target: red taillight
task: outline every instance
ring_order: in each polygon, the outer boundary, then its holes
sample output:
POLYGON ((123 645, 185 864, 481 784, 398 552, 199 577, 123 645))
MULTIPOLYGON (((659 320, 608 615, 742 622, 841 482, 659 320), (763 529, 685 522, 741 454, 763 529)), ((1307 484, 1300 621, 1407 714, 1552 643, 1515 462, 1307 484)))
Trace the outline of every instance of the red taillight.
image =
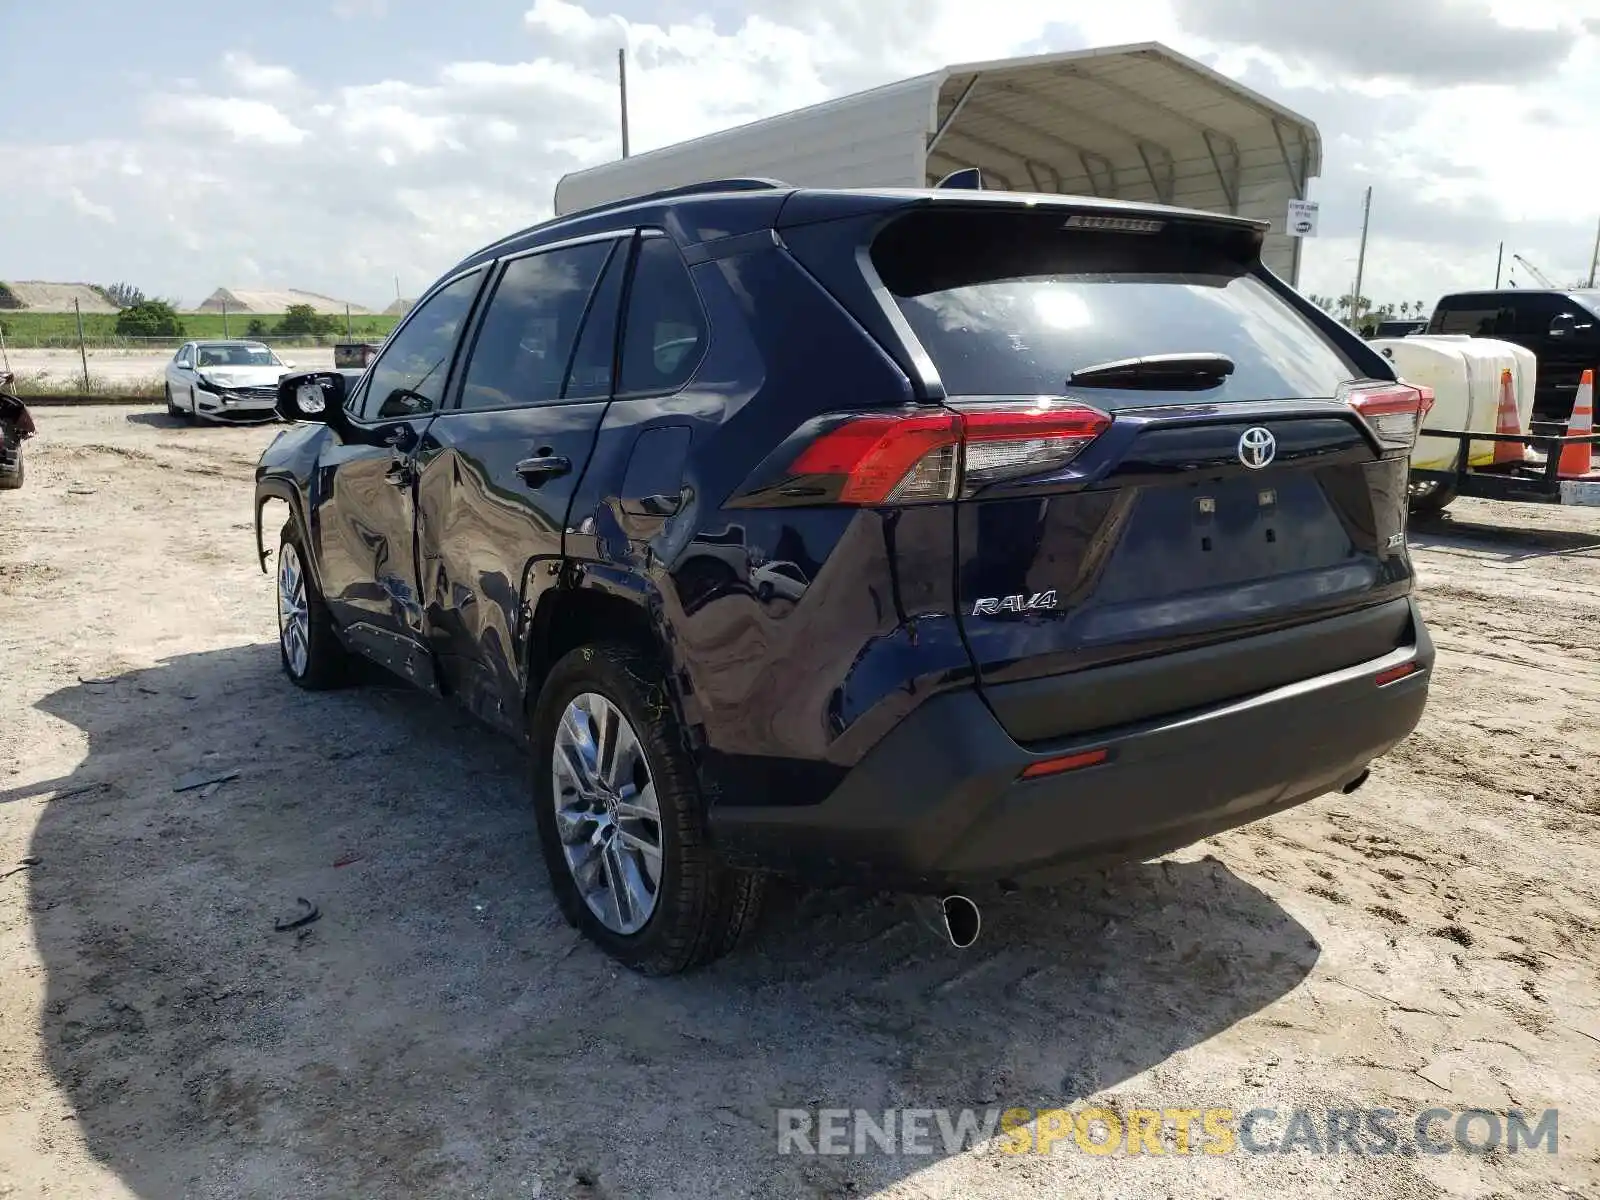
POLYGON ((791 476, 834 481, 830 491, 837 502, 861 505, 949 500, 986 484, 1060 468, 1073 459, 1112 423, 1109 414, 1072 401, 1042 399, 1025 405, 986 406, 929 413, 867 414, 851 417, 827 430, 802 450, 788 469, 791 476))
POLYGON ((955 481, 956 448, 960 439, 960 419, 954 413, 944 411, 924 415, 855 417, 823 434, 798 455, 790 470, 793 475, 843 477, 837 498, 842 503, 873 505, 897 499, 947 499, 948 495, 906 495, 921 487, 935 491, 948 491, 955 481))
POLYGON ((1355 409, 1363 418, 1381 443, 1387 448, 1410 450, 1416 441, 1421 416, 1432 403, 1432 392, 1401 383, 1376 383, 1366 384, 1353 382, 1341 385, 1338 397, 1355 409))

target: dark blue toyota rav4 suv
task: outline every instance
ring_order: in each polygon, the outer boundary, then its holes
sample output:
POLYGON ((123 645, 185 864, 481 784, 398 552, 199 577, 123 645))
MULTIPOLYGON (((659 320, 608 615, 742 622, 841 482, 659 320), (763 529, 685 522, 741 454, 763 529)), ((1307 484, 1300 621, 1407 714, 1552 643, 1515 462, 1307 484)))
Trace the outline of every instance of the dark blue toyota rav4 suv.
POLYGON ((726 180, 582 212, 506 238, 466 259, 423 296, 362 376, 296 375, 279 388, 283 431, 257 468, 256 519, 268 499, 287 503, 277 570, 283 668, 300 687, 332 687, 359 653, 529 743, 541 849, 564 913, 619 960, 647 972, 674 972, 723 954, 753 922, 766 873, 919 892, 1046 883, 1091 862, 1151 856, 1365 779, 1369 764, 1415 727, 1434 654, 1415 605, 1405 537, 1407 462, 1425 400, 1382 359, 1261 266, 1263 224, 1207 213, 1065 197, 955 191, 847 191, 726 180))

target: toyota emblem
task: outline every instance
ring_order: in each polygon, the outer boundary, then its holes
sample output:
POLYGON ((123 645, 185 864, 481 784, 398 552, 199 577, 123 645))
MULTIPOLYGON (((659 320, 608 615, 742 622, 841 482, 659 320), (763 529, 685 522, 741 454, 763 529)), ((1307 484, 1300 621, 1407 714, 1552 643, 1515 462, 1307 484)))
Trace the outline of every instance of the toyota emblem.
POLYGON ((1239 438, 1237 449, 1239 459, 1243 465, 1250 469, 1259 470, 1271 465, 1276 453, 1276 439, 1270 431, 1263 427, 1251 427, 1244 431, 1239 438))

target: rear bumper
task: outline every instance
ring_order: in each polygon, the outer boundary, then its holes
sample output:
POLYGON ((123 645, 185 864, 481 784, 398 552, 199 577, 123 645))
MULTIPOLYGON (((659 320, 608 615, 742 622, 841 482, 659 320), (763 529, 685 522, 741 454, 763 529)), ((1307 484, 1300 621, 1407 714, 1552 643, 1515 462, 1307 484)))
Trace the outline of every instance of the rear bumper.
POLYGON ((862 882, 914 891, 985 882, 1044 884, 1093 864, 1150 857, 1344 787, 1415 728, 1425 705, 1435 650, 1413 606, 1414 642, 1375 659, 1220 705, 1048 744, 1020 745, 1008 735, 977 692, 955 693, 929 700, 874 748, 823 803, 804 807, 716 805, 710 813, 713 836, 730 862, 788 872, 813 880, 862 882), (1101 748, 1109 753, 1104 764, 1022 781, 1021 771, 1046 759, 1101 748), (1417 670, 1381 687, 1378 676, 1411 663, 1417 670))

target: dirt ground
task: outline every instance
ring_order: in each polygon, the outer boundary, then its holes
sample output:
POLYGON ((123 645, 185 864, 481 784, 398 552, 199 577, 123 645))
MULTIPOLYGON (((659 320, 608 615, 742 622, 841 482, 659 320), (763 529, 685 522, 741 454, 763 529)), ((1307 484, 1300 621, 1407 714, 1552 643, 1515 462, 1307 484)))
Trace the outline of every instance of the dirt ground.
POLYGON ((518 751, 449 708, 393 685, 306 696, 279 677, 270 582, 253 562, 249 476, 272 429, 191 428, 144 409, 40 409, 23 492, 0 495, 0 866, 38 861, 0 880, 0 1197, 1140 1197, 1300 1196, 1561 1198, 1600 1193, 1600 514, 1459 502, 1450 520, 1412 530, 1426 610, 1442 654, 1424 725, 1353 796, 1332 796, 1165 859, 986 906, 984 940, 963 954, 936 940, 903 899, 834 892, 780 898, 751 949, 691 977, 652 982, 615 969, 561 921, 537 861, 518 751), (1078 1105, 1113 1108, 1395 1108, 1559 1109, 1559 1153, 1127 1155, 969 1153, 811 1157, 777 1154, 775 1109, 1078 1105), (274 932, 305 896, 322 918, 299 931, 274 932))

